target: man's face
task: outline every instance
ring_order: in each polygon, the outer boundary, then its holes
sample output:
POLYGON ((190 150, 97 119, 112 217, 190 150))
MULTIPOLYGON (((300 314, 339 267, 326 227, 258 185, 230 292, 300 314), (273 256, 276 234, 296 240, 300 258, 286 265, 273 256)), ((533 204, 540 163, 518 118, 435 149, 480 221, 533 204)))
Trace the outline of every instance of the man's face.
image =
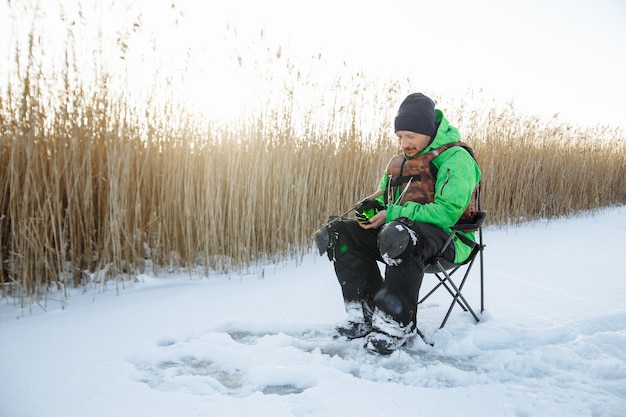
POLYGON ((400 147, 404 153, 407 157, 413 157, 426 148, 430 142, 431 137, 423 134, 407 131, 397 131, 396 134, 398 138, 400 147))

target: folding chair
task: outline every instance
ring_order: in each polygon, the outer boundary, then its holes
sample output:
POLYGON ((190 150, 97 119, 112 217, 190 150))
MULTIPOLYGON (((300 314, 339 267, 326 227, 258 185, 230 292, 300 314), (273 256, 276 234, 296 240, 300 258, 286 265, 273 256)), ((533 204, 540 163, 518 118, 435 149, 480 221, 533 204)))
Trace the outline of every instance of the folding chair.
MULTIPOLYGON (((428 260, 424 272, 427 274, 434 274, 440 282, 417 302, 421 304, 440 288, 444 287, 452 297, 452 301, 442 322, 439 328, 442 329, 445 325, 454 307, 458 304, 463 310, 469 312, 478 323, 480 320, 462 293, 463 288, 477 258, 480 260, 480 312, 484 312, 484 291, 483 287, 484 281, 483 251, 485 247, 483 243, 482 226, 486 217, 486 211, 478 211, 474 216, 460 224, 455 225, 450 235, 436 256, 428 260), (477 242, 467 260, 460 264, 453 263, 444 258, 442 254, 451 243, 458 230, 477 230, 477 242), (459 282, 457 275, 463 275, 459 282), (457 278, 457 285, 452 278, 457 278)), ((418 330, 421 337, 425 337, 418 330)))

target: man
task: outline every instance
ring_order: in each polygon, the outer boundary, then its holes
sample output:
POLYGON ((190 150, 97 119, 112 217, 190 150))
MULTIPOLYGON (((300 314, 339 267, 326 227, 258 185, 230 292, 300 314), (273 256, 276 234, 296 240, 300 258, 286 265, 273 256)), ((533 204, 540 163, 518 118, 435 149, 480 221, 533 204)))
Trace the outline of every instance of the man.
MULTIPOLYGON (((420 93, 414 93, 405 98, 399 109, 393 125, 402 151, 389 162, 379 186, 385 193, 356 211, 356 220, 351 219, 333 224, 327 254, 334 263, 335 272, 341 286, 348 319, 333 330, 333 336, 351 339, 364 338, 364 347, 374 353, 389 354, 406 343, 416 332, 418 292, 421 285, 426 261, 437 253, 451 232, 451 228, 467 211, 482 174, 471 152, 461 141, 458 129, 452 126, 430 98, 420 93), (382 279, 377 262, 385 262, 385 280, 382 279)), ((458 263, 468 258, 475 240, 473 232, 459 232, 444 254, 447 259, 458 263)))

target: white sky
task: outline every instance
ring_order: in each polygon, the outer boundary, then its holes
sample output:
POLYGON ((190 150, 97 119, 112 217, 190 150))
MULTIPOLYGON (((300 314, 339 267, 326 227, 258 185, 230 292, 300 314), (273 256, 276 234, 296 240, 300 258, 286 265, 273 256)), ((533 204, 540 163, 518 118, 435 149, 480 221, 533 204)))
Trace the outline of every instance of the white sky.
MULTIPOLYGON (((225 111, 239 102, 252 81, 235 77, 232 65, 233 57, 240 52, 253 55, 256 50, 266 57, 268 45, 288 46, 288 59, 304 68, 311 67, 314 54, 323 53, 326 67, 315 67, 316 75, 326 71, 331 74, 343 65, 353 71, 362 70, 366 75, 383 79, 408 79, 415 90, 444 98, 460 98, 472 92, 484 100, 503 103, 512 101, 521 112, 546 117, 559 113, 562 120, 589 125, 604 124, 626 127, 626 2, 619 0, 529 0, 524 2, 504 0, 391 0, 387 1, 325 0, 306 2, 283 0, 233 0, 209 1, 187 0, 120 0, 110 7, 125 11, 125 16, 108 22, 101 16, 105 30, 138 13, 143 15, 143 30, 154 30, 164 48, 163 59, 186 70, 184 62, 188 50, 202 50, 207 55, 194 61, 194 72, 199 82, 188 94, 198 100, 212 100, 211 111, 225 111), (181 12, 176 36, 167 29, 181 12), (233 51, 224 39, 238 42, 238 51, 233 51), (226 23, 238 33, 225 34, 226 23), (258 39, 262 28, 265 39, 258 39)), ((0 49, 5 48, 11 25, 5 25, 5 1, 0 8, 0 27, 5 27, 0 40, 0 49)), ((95 16, 102 15, 103 6, 95 0, 81 0, 73 3, 98 4, 91 11, 95 16)), ((139 82, 148 82, 144 73, 137 71, 139 82)), ((71 11, 73 2, 63 1, 64 7, 71 11)), ((52 1, 40 1, 45 9, 52 1)))
MULTIPOLYGON (((560 112, 560 117, 572 123, 626 125, 626 2, 619 0, 531 0, 527 1, 491 0, 455 0, 327 1, 306 2, 273 0, 263 2, 235 0, 222 5, 230 21, 253 30, 260 25, 268 28, 267 33, 289 41, 305 57, 318 50, 351 66, 384 77, 408 77, 417 89, 443 96, 457 96, 482 89, 485 97, 504 102, 512 100, 520 111, 548 117, 560 112)), ((198 16, 212 12, 218 8, 205 5, 198 16)))

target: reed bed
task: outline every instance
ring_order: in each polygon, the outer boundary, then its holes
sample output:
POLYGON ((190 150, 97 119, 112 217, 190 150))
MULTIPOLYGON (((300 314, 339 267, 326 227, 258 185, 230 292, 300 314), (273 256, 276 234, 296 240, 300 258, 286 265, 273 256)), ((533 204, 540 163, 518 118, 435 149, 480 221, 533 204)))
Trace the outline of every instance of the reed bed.
POLYGON ((483 184, 484 200, 483 204, 489 212, 490 224, 503 225, 537 219, 568 216, 626 202, 626 144, 623 131, 604 126, 576 128, 557 119, 545 120, 535 117, 519 117, 512 106, 504 109, 489 109, 465 126, 468 142, 473 144, 484 175, 483 184))
MULTIPOLYGON (((0 293, 24 305, 34 300, 44 308, 49 294, 65 296, 69 288, 93 284, 120 287, 146 269, 160 270, 201 269, 205 275, 247 271, 311 252, 313 232, 333 214, 340 214, 376 189, 386 163, 398 149, 390 125, 399 101, 412 90, 394 81, 380 85, 352 73, 326 86, 301 86, 308 81, 288 62, 285 95, 260 104, 227 123, 209 120, 162 91, 143 97, 112 87, 125 82, 110 75, 106 66, 97 66, 83 79, 69 44, 64 64, 51 70, 40 65, 45 54, 35 35, 15 50, 14 72, 0 91, 0 293), (324 91, 324 113, 320 115, 318 105, 300 98, 321 95, 324 91)), ((488 211, 490 225, 505 225, 540 218, 554 218, 626 202, 626 143, 623 132, 608 127, 576 128, 558 121, 518 116, 513 108, 458 111, 463 139, 474 148, 484 174, 482 206, 488 211)))
MULTIPOLYGON (((245 119, 233 126, 202 125, 191 121, 175 130, 149 122, 136 124, 126 116, 130 110, 107 97, 91 96, 91 102, 83 99, 78 116, 61 110, 49 122, 31 106, 22 114, 14 102, 2 101, 2 140, 0 152, 1 218, 0 252, 3 266, 0 281, 4 297, 15 293, 26 299, 44 299, 51 285, 59 290, 94 282, 122 284, 149 266, 156 270, 203 267, 205 273, 241 271, 259 262, 273 263, 311 251, 311 235, 329 214, 339 214, 375 189, 387 160, 396 152, 396 143, 390 136, 363 141, 363 131, 347 129, 339 134, 312 133, 305 137, 296 135, 283 112, 273 112, 262 117, 245 119)), ((623 139, 599 140, 613 133, 609 130, 576 130, 569 127, 546 125, 535 119, 521 120, 510 113, 489 111, 482 121, 466 127, 465 140, 474 147, 483 171, 483 206, 489 213, 489 223, 499 225, 572 214, 626 202, 626 152, 623 139)), ((173 114, 180 114, 180 109, 165 109, 173 114)))

